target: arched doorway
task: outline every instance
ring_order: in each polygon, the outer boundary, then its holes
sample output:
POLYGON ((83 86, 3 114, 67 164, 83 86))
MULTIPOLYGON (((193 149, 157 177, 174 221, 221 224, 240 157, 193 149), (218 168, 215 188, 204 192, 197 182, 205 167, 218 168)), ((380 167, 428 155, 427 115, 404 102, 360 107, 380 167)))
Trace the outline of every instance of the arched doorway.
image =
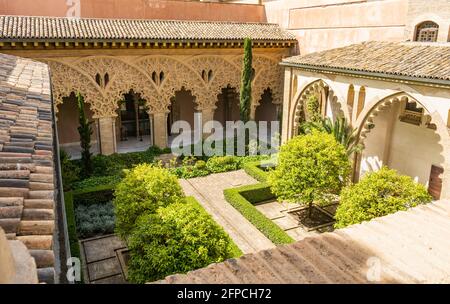
POLYGON ((281 117, 281 104, 273 104, 272 92, 270 88, 264 90, 264 92, 261 97, 259 104, 255 112, 255 121, 259 122, 260 121, 265 121, 269 122, 274 121, 280 121, 281 117))
POLYGON ((379 102, 366 116, 361 124, 359 141, 364 145, 364 149, 358 157, 357 166, 355 167, 357 179, 368 172, 375 171, 384 166, 397 170, 399 173, 410 176, 416 181, 425 185, 435 199, 439 199, 442 185, 441 176, 445 159, 443 148, 440 143, 441 139, 436 130, 436 125, 432 122, 429 114, 418 101, 406 94, 397 94, 379 102))
POLYGON ((123 95, 123 99, 119 101, 119 105, 118 114, 116 122, 116 131, 117 149, 118 153, 122 153, 136 151, 142 151, 148 149, 151 145, 151 132, 150 119, 147 110, 145 100, 141 98, 140 94, 130 90, 129 92, 123 95))
POLYGON ((225 128, 226 121, 236 121, 240 119, 239 100, 239 94, 235 87, 226 86, 228 87, 222 88, 221 93, 217 97, 218 99, 216 103, 216 108, 214 114, 214 120, 219 121, 225 128))
MULTIPOLYGON (((261 98, 255 112, 255 120, 260 128, 263 126, 259 122, 267 122, 267 129, 266 133, 267 138, 259 138, 259 140, 269 143, 277 133, 278 135, 281 131, 281 127, 280 123, 281 119, 281 105, 273 103, 272 90, 269 88, 263 91, 265 92, 261 96, 261 98)), ((259 131, 259 136, 263 136, 264 132, 259 131)))
POLYGON ((193 96, 190 90, 186 90, 183 86, 181 89, 175 92, 175 96, 171 98, 171 102, 169 108, 170 111, 167 118, 167 133, 169 137, 169 146, 173 140, 177 136, 179 136, 181 132, 188 137, 185 142, 188 142, 189 139, 193 140, 194 133, 196 127, 201 129, 201 123, 199 126, 195 121, 195 115, 198 111, 196 109, 197 105, 195 102, 195 96, 193 96), (186 130, 173 130, 174 123, 178 121, 183 121, 188 123, 190 127, 191 132, 186 132, 186 130))
MULTIPOLYGON (((73 159, 77 159, 81 158, 80 136, 78 132, 79 120, 78 103, 76 95, 73 91, 69 96, 63 98, 63 103, 58 105, 57 122, 58 137, 60 148, 69 154, 73 159)), ((94 123, 91 125, 93 132, 91 136, 91 152, 95 154, 99 153, 98 141, 97 139, 98 133, 96 124, 94 123)), ((86 103, 84 108, 86 117, 89 121, 94 122, 93 113, 90 108, 90 104, 86 103)))
POLYGON ((220 122, 223 127, 224 132, 223 136, 226 138, 230 138, 235 137, 234 130, 226 130, 226 121, 234 122, 240 120, 239 94, 236 88, 229 86, 222 88, 221 93, 217 95, 216 108, 214 112, 214 120, 220 122))

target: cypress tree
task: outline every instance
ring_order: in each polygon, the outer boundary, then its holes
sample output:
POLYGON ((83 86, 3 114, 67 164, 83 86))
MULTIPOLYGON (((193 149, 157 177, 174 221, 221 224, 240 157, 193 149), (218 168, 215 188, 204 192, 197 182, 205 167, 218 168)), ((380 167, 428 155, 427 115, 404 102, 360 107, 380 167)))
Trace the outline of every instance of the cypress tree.
POLYGON ((244 41, 244 53, 242 73, 241 81, 240 96, 240 119, 245 123, 249 121, 250 117, 251 99, 252 91, 251 84, 253 76, 252 61, 252 42, 250 38, 246 38, 244 41))
POLYGON ((91 122, 89 122, 85 114, 84 105, 84 97, 78 92, 77 97, 79 116, 79 125, 78 130, 80 137, 80 143, 82 151, 81 152, 82 170, 82 174, 86 177, 90 176, 92 172, 92 166, 91 159, 92 153, 90 152, 91 144, 91 136, 93 132, 91 126, 91 122))

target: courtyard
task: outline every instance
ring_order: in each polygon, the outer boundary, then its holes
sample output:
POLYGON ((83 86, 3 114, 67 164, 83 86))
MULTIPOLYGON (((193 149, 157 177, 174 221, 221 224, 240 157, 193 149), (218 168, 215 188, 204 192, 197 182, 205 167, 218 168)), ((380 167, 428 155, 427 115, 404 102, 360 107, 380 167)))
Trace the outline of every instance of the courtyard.
POLYGON ((420 0, 328 2, 310 6, 282 0, 252 3, 158 0, 152 1, 130 0, 130 7, 113 0, 106 6, 97 1, 61 1, 71 9, 61 14, 58 0, 23 5, 19 0, 14 4, 0 4, 0 231, 0 282, 95 284, 207 283, 450 283, 450 204, 450 31, 448 1, 436 0, 433 5, 420 0), (58 13, 48 14, 49 2, 58 13))

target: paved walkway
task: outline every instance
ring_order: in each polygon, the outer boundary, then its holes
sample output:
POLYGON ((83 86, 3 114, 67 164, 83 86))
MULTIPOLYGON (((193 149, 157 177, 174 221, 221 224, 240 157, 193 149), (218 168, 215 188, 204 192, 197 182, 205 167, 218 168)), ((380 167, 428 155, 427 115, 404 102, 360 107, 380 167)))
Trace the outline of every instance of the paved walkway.
POLYGON ((250 253, 275 247, 275 245, 267 238, 245 218, 224 199, 223 190, 230 188, 257 183, 258 182, 246 174, 243 170, 217 174, 186 180, 180 180, 180 183, 183 188, 186 195, 195 197, 199 202, 225 230, 230 236, 243 253, 250 253))

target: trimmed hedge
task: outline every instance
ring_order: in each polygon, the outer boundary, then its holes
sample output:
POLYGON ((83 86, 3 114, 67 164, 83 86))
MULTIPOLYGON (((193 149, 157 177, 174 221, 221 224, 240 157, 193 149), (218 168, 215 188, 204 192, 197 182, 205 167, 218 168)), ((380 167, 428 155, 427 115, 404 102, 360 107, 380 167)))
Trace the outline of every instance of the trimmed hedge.
POLYGON ((225 199, 271 241, 276 245, 293 243, 295 241, 288 234, 271 220, 255 208, 253 204, 275 198, 267 184, 264 183, 260 184, 246 186, 224 190, 225 199))
POLYGON ((81 190, 83 189, 106 185, 115 185, 119 183, 123 177, 119 175, 113 175, 109 176, 94 176, 75 183, 73 185, 73 190, 81 190))
MULTIPOLYGON (((64 197, 66 217, 68 233, 70 250, 71 254, 71 257, 75 257, 81 260, 80 248, 76 228, 75 214, 74 210, 74 206, 73 191, 68 192, 64 193, 64 197)), ((83 275, 81 275, 81 284, 83 281, 83 275)))
POLYGON ((92 204, 105 203, 112 201, 113 197, 114 189, 116 185, 114 184, 109 184, 105 185, 101 185, 93 187, 76 190, 73 191, 74 201, 76 201, 76 204, 88 205, 92 204))
POLYGON ((267 178, 267 172, 261 169, 260 167, 261 163, 260 161, 256 161, 256 162, 243 163, 243 168, 247 174, 254 178, 258 181, 263 183, 266 182, 267 178))

